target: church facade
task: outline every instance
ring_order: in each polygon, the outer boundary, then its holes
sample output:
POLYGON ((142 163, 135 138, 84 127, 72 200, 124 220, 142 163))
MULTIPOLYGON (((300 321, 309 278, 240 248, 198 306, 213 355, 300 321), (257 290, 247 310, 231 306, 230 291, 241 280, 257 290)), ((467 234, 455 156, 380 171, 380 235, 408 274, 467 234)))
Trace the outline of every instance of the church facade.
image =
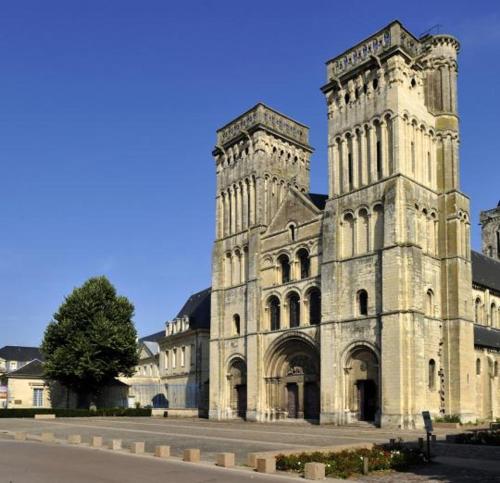
POLYGON ((485 256, 470 250, 470 199, 460 190, 459 123, 457 108, 457 69, 458 41, 450 35, 415 36, 396 21, 325 64, 328 77, 322 91, 326 100, 328 119, 328 195, 311 194, 308 186, 312 148, 306 126, 260 103, 217 131, 217 143, 213 153, 216 165, 216 238, 213 250, 210 338, 210 419, 242 417, 254 421, 274 421, 290 418, 318 420, 322 423, 345 424, 362 420, 384 426, 421 427, 421 411, 429 410, 433 416, 457 414, 464 421, 500 417, 500 388, 498 372, 500 357, 500 262, 498 258, 500 216, 490 213, 482 225, 488 239, 485 256))

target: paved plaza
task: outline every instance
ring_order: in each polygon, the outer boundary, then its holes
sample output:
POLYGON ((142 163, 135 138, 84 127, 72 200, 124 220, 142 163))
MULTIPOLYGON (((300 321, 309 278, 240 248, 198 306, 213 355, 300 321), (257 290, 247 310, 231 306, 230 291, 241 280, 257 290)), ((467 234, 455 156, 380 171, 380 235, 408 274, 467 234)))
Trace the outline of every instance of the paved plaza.
POLYGON ((0 432, 11 431, 23 431, 29 434, 39 434, 43 432, 53 432, 56 438, 65 439, 71 434, 81 434, 84 442, 89 442, 92 436, 102 436, 104 440, 121 439, 125 449, 134 441, 146 441, 146 451, 153 452, 155 445, 170 445, 173 456, 181 456, 184 449, 196 447, 201 449, 202 460, 214 461, 216 454, 222 452, 235 452, 237 463, 242 464, 246 463, 247 453, 322 447, 369 442, 374 443, 388 442, 390 438, 400 437, 407 441, 414 441, 423 436, 422 431, 395 431, 369 427, 349 427, 321 426, 304 423, 292 423, 268 424, 239 422, 216 422, 200 419, 163 419, 141 418, 99 418, 61 418, 46 421, 30 419, 0 419, 0 432))
MULTIPOLYGON (((273 451, 300 450, 364 443, 384 443, 393 438, 401 438, 407 442, 415 442, 424 435, 422 431, 401 431, 376 428, 369 426, 319 426, 302 422, 272 424, 250 423, 239 421, 215 422, 201 419, 97 418, 60 418, 53 420, 15 419, 0 419, 0 483, 49 482, 103 482, 162 481, 187 483, 249 481, 298 481, 298 475, 261 475, 241 466, 235 470, 215 467, 216 454, 222 452, 235 452, 237 465, 245 465, 248 453, 273 451), (152 453, 156 445, 170 445, 173 459, 163 460, 146 456, 131 455, 129 449, 132 442, 144 441, 146 452, 152 453), (78 447, 35 442, 43 432, 52 432, 58 442, 66 442, 69 435, 80 434, 84 445, 78 447), (105 447, 113 439, 122 439, 122 451, 95 450, 88 447, 92 436, 102 436, 105 447), (179 459, 186 448, 200 448, 202 460, 200 464, 184 463, 179 459), (25 442, 12 441, 14 432, 26 432, 29 439, 25 442)), ((435 463, 407 473, 371 474, 364 477, 359 475, 358 480, 390 483, 401 481, 471 483, 500 481, 500 467, 497 449, 491 448, 486 454, 478 448, 439 443, 433 445, 435 463)), ((458 431, 437 429, 438 440, 443 441, 446 435, 458 431)))

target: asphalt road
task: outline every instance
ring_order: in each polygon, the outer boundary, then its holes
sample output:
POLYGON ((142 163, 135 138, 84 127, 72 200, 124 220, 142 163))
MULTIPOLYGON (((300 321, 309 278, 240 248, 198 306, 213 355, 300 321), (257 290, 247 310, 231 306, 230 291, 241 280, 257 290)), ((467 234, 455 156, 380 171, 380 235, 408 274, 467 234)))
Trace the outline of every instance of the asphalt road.
POLYGON ((181 461, 161 460, 146 456, 138 456, 80 447, 73 447, 33 442, 0 441, 0 483, 147 483, 152 482, 181 483, 244 483, 249 482, 262 483, 299 482, 298 478, 278 475, 261 475, 249 470, 219 468, 212 465, 186 463, 181 461))

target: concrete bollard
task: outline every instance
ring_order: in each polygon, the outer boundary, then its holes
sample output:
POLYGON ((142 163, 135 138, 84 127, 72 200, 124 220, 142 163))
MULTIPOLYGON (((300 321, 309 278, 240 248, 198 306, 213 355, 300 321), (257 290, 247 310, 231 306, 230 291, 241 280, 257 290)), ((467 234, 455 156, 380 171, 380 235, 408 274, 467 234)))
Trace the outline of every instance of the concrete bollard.
POLYGON ((368 475, 369 471, 369 458, 365 457, 363 457, 363 466, 362 471, 363 475, 368 475))
POLYGON ((91 446, 95 448, 101 448, 103 443, 103 438, 100 436, 93 436, 91 442, 91 446))
POLYGON ((78 434, 68 435, 68 443, 71 444, 81 444, 82 440, 81 435, 78 434))
POLYGON ((130 451, 131 453, 136 454, 143 454, 145 451, 145 443, 143 442, 134 442, 131 444, 130 451))
POLYGON ((162 445, 158 445, 160 446, 156 446, 155 451, 155 456, 161 458, 166 458, 170 457, 170 446, 162 445))
POLYGON ((420 437, 419 439, 418 437, 418 444, 420 450, 421 448, 421 451, 424 447, 424 438, 420 437))
POLYGON ((256 467, 256 462, 259 455, 258 453, 248 453, 247 456, 247 466, 248 466, 255 469, 256 467))
POLYGON ((200 450, 198 449, 185 449, 183 453, 183 461, 189 462, 196 463, 200 462, 200 450))
POLYGON ((319 463, 315 463, 311 462, 305 464, 304 471, 304 478, 308 480, 324 480, 326 476, 325 475, 325 464, 319 463))
POLYGON ((122 440, 120 439, 112 439, 110 443, 110 449, 113 450, 121 450, 122 446, 122 440))
POLYGON ((257 458, 256 463, 256 468, 257 472, 262 473, 275 473, 276 471, 276 459, 273 457, 268 457, 264 458, 260 457, 262 458, 257 458))
POLYGON ((53 442, 55 441, 54 434, 50 432, 45 432, 41 434, 41 441, 44 442, 53 442))
POLYGON ((434 434, 432 434, 431 437, 431 442, 435 443, 436 441, 437 443, 437 436, 434 434))
POLYGON ((24 432, 16 432, 14 435, 14 439, 17 441, 25 441, 27 438, 27 434, 24 432))
POLYGON ((216 461, 216 465, 218 466, 227 468, 234 467, 235 463, 235 455, 234 453, 224 452, 225 453, 221 453, 217 454, 216 461))

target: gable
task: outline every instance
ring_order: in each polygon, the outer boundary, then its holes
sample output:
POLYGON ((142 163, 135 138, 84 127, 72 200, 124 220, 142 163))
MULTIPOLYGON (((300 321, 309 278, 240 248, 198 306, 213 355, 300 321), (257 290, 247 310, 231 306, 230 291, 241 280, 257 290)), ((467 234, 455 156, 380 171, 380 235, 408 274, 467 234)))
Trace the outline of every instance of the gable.
POLYGON ((312 202, 312 201, 294 188, 290 188, 288 191, 286 196, 272 219, 265 235, 281 232, 286 230, 290 222, 294 222, 298 226, 315 219, 322 213, 312 202))

